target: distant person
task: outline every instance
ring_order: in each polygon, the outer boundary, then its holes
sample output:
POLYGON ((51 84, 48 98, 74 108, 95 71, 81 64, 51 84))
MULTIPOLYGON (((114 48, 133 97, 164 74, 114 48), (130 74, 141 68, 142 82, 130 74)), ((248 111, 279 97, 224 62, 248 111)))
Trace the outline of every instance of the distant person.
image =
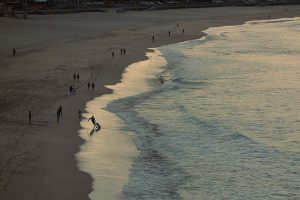
POLYGON ((123 52, 124 56, 126 53, 126 49, 124 47, 123 52))
POLYGON ((76 73, 74 73, 73 76, 73 80, 76 81, 76 73))
POLYGON ((152 37, 152 42, 156 41, 155 40, 154 34, 152 37))
POLYGON ((88 84, 88 88, 90 91, 90 86, 91 86, 89 81, 88 84))
POLYGON ((97 131, 101 129, 101 125, 95 121, 97 120, 95 118, 92 114, 92 117, 89 118, 88 121, 91 120, 94 126, 94 130, 96 127, 97 131))
POLYGON ((112 57, 114 57, 114 52, 112 52, 112 57))
POLYGON ((59 123, 60 116, 61 118, 62 116, 62 106, 60 105, 57 111, 57 123, 59 123))
POLYGON ((271 19, 271 14, 269 14, 269 19, 271 19))
POLYGON ((78 73, 77 76, 77 82, 79 82, 80 77, 78 73))
POLYGON ((95 87, 95 86, 94 82, 92 82, 92 86, 91 84, 92 88, 93 91, 95 87))
POLYGON ((82 112, 79 108, 78 113, 79 122, 82 118, 82 112))
POLYGON ((185 30, 183 28, 182 30, 182 34, 184 34, 185 30))
POLYGON ((171 33, 170 29, 168 32, 169 38, 171 34, 171 33))
POLYGON ((87 120, 89 121, 90 119, 94 126, 96 124, 96 120, 93 114, 92 117, 91 117, 87 120))
POLYGON ((16 49, 13 48, 13 56, 17 55, 16 54, 16 49))
POLYGON ((121 55, 123 55, 123 49, 122 48, 120 49, 121 55))
POLYGON ((30 109, 29 111, 29 116, 28 114, 29 124, 31 124, 32 113, 30 109))
POLYGON ((73 90, 73 88, 74 87, 70 86, 69 89, 70 94, 72 94, 73 90))

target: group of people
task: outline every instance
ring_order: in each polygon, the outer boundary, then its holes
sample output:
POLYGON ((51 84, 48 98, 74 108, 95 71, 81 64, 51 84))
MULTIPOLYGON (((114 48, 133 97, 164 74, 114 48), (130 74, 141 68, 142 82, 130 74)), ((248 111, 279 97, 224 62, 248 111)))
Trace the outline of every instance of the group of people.
MULTIPOLYGON (((125 55, 126 53, 126 49, 125 48, 121 48, 120 51, 121 55, 125 55)), ((113 50, 112 52, 112 57, 116 56, 115 55, 115 52, 113 50)))

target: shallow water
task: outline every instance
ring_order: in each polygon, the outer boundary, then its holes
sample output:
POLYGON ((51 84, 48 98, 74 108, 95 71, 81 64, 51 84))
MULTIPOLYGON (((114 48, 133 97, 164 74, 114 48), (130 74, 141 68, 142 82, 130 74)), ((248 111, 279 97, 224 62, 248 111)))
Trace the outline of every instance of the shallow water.
MULTIPOLYGON (((110 102, 128 97, 137 95, 143 92, 150 91, 157 83, 149 84, 155 77, 155 73, 162 71, 161 66, 165 65, 165 60, 161 58, 159 52, 155 51, 147 54, 150 59, 129 65, 124 74, 121 82, 115 85, 107 85, 106 87, 113 89, 113 93, 104 95, 93 100, 87 103, 84 118, 81 122, 80 136, 87 141, 82 145, 80 151, 76 156, 79 162, 79 168, 92 176, 93 180, 93 190, 89 197, 94 200, 105 199, 105 200, 122 198, 122 193, 123 187, 128 181, 129 171, 133 162, 138 155, 138 151, 133 142, 135 134, 130 128, 125 125, 121 119, 116 116, 113 112, 110 112, 105 109, 110 102), (94 132, 92 123, 88 120, 93 114, 102 127, 100 131, 94 132)), ((127 108, 119 108, 120 111, 127 108)))
POLYGON ((206 31, 207 36, 200 39, 162 47, 158 49, 167 61, 164 72, 158 74, 156 80, 146 82, 153 90, 141 94, 116 100, 110 103, 106 109, 117 114, 135 134, 134 141, 139 152, 133 163, 128 181, 122 191, 121 199, 284 199, 300 199, 300 98, 300 18, 249 22, 243 25, 211 28, 206 31))

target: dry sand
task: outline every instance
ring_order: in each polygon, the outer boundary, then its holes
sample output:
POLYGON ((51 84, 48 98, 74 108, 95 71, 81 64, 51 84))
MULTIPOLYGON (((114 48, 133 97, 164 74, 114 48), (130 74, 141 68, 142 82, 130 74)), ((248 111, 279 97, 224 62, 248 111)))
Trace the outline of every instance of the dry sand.
POLYGON ((88 194, 92 189, 92 180, 90 175, 79 171, 74 157, 83 141, 78 135, 79 124, 77 114, 78 108, 83 110, 86 102, 102 94, 112 92, 103 86, 118 83, 125 67, 134 62, 145 59, 145 51, 150 47, 198 38, 203 35, 200 31, 212 26, 240 24, 246 21, 258 19, 267 19, 270 12, 272 18, 292 17, 299 16, 300 6, 291 6, 255 7, 229 7, 171 10, 121 13, 85 13, 64 15, 34 16, 29 16, 27 20, 0 18, 0 149, 0 199, 44 200, 49 199, 54 200, 81 200, 88 199, 88 194), (63 117, 61 123, 56 124, 56 111, 59 105, 63 105, 63 117), (95 81, 96 88, 94 92, 88 91, 86 86, 88 81, 95 81), (73 83, 72 76, 73 72, 80 73, 80 83, 73 83), (68 95, 68 86, 75 85, 76 95, 68 95), (28 110, 32 110, 32 124, 28 126, 28 110), (127 48, 126 56, 120 56, 120 48, 127 48), (12 48, 17 48, 17 53, 16 57, 11 56, 12 48), (155 35, 156 41, 152 43, 151 35, 155 35), (115 51, 115 58, 111 56, 111 51, 115 51), (168 37, 168 29, 173 33, 168 37), (185 35, 180 31, 185 28, 185 35), (284 8, 288 8, 287 14, 284 8), (181 25, 178 29, 176 24, 181 25))

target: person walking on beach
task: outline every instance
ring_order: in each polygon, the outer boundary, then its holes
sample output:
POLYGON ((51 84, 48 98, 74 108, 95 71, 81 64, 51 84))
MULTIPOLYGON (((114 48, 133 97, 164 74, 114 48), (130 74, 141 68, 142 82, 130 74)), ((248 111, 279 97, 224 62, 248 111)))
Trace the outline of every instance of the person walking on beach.
POLYGON ((73 80, 76 81, 76 73, 73 73, 73 80))
POLYGON ((92 85, 92 90, 94 90, 95 85, 93 81, 92 83, 91 87, 92 85))
POLYGON ((114 57, 114 52, 112 52, 112 57, 114 57))
POLYGON ((29 111, 29 116, 28 114, 29 124, 31 124, 32 113, 30 109, 29 111))
POLYGON ((82 112, 79 108, 78 112, 78 116, 80 122, 82 118, 82 112))
POLYGON ((16 49, 13 48, 13 56, 17 55, 16 54, 16 49))
POLYGON ((69 89, 70 94, 72 94, 73 90, 73 88, 74 87, 70 86, 69 89))
POLYGON ((79 74, 77 74, 77 82, 79 82, 79 78, 80 78, 79 74))
POLYGON ((121 55, 123 55, 123 49, 122 48, 120 49, 121 55))
POLYGON ((90 90, 90 82, 88 82, 88 90, 90 90))
POLYGON ((170 29, 168 32, 169 38, 171 34, 171 33, 170 29))
POLYGON ((152 37, 152 42, 154 42, 155 41, 154 34, 152 37))
POLYGON ((126 53, 126 49, 124 47, 123 51, 123 55, 127 54, 126 53))
POLYGON ((184 29, 182 29, 182 34, 184 34, 184 29))
POLYGON ((60 116, 61 118, 62 116, 62 106, 60 105, 57 111, 57 123, 59 123, 60 116))

